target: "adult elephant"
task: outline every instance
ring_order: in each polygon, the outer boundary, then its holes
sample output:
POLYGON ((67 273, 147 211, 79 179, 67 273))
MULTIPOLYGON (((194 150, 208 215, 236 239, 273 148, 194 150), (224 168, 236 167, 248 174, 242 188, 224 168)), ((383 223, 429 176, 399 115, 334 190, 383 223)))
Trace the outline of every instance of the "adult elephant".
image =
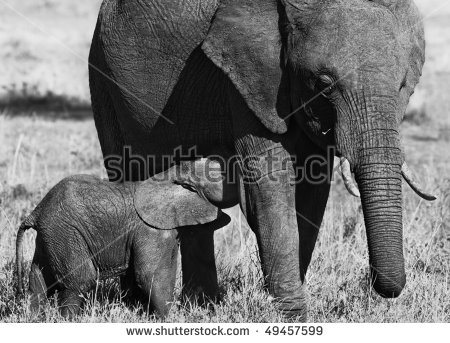
MULTIPOLYGON (((424 37, 419 12, 411 0, 221 0, 105 0, 102 5, 90 53, 90 79, 95 122, 110 178, 117 179, 117 168, 112 167, 110 156, 123 156, 120 178, 141 179, 170 167, 165 158, 181 147, 183 152, 194 146, 200 154, 210 154, 212 146, 228 147, 240 157, 240 205, 257 239, 268 290, 279 302, 280 309, 288 316, 306 314, 305 294, 302 286, 314 247, 329 193, 329 178, 304 177, 295 179, 296 170, 308 164, 313 155, 322 162, 310 164, 308 170, 327 174, 333 167, 333 159, 327 158, 327 147, 334 147, 337 156, 341 156, 346 184, 354 194, 357 190, 350 177, 350 170, 355 173, 361 196, 368 239, 371 273, 375 290, 384 297, 398 297, 406 283, 402 242, 402 174, 417 193, 430 201, 433 197, 423 192, 407 171, 399 140, 399 126, 410 96, 419 80, 424 60, 424 37), (145 165, 134 162, 136 156, 150 157, 145 165)), ((186 284, 211 296, 217 291, 212 235, 182 238, 183 274, 186 284)))

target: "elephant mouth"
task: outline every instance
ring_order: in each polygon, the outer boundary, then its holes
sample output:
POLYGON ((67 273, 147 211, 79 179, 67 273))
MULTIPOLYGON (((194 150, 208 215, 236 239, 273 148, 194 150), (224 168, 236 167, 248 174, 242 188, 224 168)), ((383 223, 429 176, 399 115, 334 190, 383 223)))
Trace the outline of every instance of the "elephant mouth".
MULTIPOLYGON (((437 197, 430 193, 424 190, 424 187, 420 183, 414 176, 412 172, 406 162, 404 162, 401 169, 401 173, 403 178, 414 192, 423 199, 427 201, 433 201, 437 199, 437 197)), ((354 181, 352 175, 352 168, 347 158, 340 156, 340 168, 341 174, 345 187, 350 194, 355 197, 360 197, 361 195, 357 185, 354 181)))

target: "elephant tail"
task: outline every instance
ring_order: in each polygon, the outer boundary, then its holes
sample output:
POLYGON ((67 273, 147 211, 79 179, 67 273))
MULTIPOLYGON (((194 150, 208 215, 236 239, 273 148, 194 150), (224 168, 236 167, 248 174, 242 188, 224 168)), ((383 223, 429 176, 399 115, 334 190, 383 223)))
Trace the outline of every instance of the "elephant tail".
POLYGON ((29 215, 22 223, 19 228, 17 235, 16 242, 16 270, 17 274, 18 282, 17 290, 18 294, 23 294, 23 277, 22 273, 23 255, 23 242, 25 231, 35 226, 35 219, 33 214, 29 215))

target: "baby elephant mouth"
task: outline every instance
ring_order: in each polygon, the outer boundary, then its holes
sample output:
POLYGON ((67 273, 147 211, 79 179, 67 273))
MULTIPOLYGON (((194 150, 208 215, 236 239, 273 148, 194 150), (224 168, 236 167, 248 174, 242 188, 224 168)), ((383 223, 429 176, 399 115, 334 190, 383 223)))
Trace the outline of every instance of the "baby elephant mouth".
POLYGON ((180 166, 174 166, 170 171, 172 183, 180 186, 192 192, 196 193, 202 198, 217 207, 223 209, 232 207, 239 202, 238 186, 235 182, 233 176, 228 169, 226 172, 224 167, 218 160, 207 158, 202 158, 196 160, 183 162, 180 166))

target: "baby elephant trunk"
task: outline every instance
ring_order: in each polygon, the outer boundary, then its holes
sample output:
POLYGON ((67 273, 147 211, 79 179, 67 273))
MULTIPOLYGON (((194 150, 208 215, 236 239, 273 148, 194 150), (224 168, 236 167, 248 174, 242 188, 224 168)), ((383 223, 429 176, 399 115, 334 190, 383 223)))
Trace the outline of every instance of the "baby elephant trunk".
POLYGON ((238 185, 235 181, 236 174, 234 168, 227 166, 227 161, 205 158, 194 161, 181 162, 181 166, 173 167, 172 175, 174 182, 192 191, 197 193, 204 199, 216 206, 222 209, 231 207, 237 204, 239 200, 238 185))

